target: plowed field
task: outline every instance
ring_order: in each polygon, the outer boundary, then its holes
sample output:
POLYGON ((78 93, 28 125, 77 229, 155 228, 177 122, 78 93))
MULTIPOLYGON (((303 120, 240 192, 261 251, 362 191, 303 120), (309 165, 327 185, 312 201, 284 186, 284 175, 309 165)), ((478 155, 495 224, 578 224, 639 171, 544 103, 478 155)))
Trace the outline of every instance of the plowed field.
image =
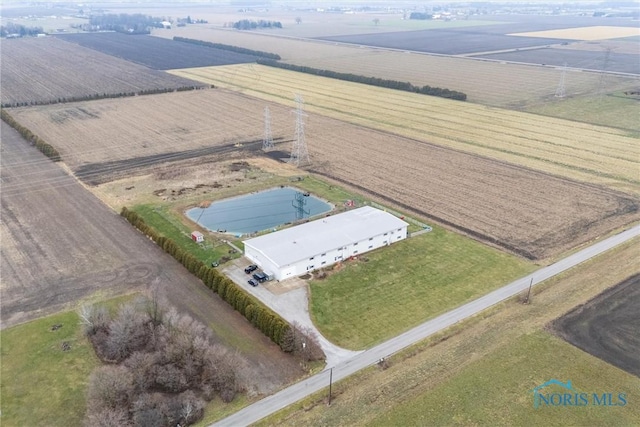
MULTIPOLYGON (((640 217, 637 200, 614 191, 553 176, 521 167, 413 139, 362 127, 312 113, 307 119, 306 138, 312 160, 310 170, 357 188, 377 198, 448 225, 484 241, 531 259, 550 257, 640 217)), ((150 159, 148 165, 183 157, 179 154, 201 147, 233 147, 250 155, 257 153, 263 129, 263 111, 267 102, 217 89, 185 93, 179 93, 12 110, 14 117, 60 150, 63 158, 73 169, 89 174, 92 168, 113 160, 150 159)), ((291 139, 294 131, 294 117, 289 106, 270 104, 273 138, 291 139)), ((291 149, 289 143, 279 143, 276 148, 286 152, 291 149)))
POLYGON ((448 147, 501 160, 585 182, 602 184, 636 193, 640 192, 640 146, 637 139, 622 130, 488 107, 342 81, 262 66, 229 66, 174 71, 179 75, 230 88, 267 100, 288 104, 294 93, 302 93, 308 110, 349 122, 448 147))
POLYGON ((195 82, 154 70, 52 37, 3 40, 1 52, 1 103, 6 104, 54 101, 63 98, 79 97, 97 94, 115 94, 123 92, 136 92, 148 89, 174 88, 197 85, 195 82))

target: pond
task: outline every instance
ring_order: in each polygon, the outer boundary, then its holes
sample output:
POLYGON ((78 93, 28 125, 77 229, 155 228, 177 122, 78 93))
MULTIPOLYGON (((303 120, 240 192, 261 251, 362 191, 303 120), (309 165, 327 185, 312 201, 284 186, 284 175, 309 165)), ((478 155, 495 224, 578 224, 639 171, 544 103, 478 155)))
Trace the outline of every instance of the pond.
POLYGON ((283 225, 331 211, 333 206, 310 194, 291 187, 280 187, 215 202, 206 208, 192 208, 186 211, 187 217, 201 226, 213 231, 226 232, 238 236, 275 228, 283 225))

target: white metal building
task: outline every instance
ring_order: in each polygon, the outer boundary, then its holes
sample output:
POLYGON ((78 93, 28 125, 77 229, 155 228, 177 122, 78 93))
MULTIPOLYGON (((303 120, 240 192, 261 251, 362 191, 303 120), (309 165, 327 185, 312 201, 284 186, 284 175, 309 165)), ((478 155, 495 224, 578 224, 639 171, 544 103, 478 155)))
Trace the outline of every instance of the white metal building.
POLYGON ((380 247, 388 245, 406 238, 408 223, 384 211, 367 206, 327 217, 244 241, 245 256, 260 267, 275 279, 282 280, 325 267, 380 247))

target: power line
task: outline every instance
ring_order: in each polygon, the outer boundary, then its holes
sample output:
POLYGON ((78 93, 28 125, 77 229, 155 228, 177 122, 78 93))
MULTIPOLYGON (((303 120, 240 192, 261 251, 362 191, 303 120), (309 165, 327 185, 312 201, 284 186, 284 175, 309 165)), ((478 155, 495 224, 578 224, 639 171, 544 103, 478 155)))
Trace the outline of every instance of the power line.
POLYGON ((304 117, 309 116, 304 111, 304 100, 300 94, 295 94, 296 108, 294 111, 296 115, 296 120, 295 135, 292 148, 291 155, 289 162, 299 167, 302 163, 310 164, 310 160, 305 138, 305 133, 304 126, 305 128, 304 117))

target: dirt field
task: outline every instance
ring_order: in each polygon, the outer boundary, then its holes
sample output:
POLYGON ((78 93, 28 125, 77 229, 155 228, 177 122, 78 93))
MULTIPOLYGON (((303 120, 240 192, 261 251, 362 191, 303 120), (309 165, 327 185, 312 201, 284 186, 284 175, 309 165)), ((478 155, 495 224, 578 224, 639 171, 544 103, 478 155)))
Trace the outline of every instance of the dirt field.
MULTIPOLYGON (((232 31, 191 26, 164 31, 157 31, 153 34, 160 37, 179 36, 235 45, 253 49, 278 53, 286 62, 318 68, 410 82, 420 86, 426 85, 448 88, 466 93, 470 102, 508 108, 521 109, 529 105, 543 103, 553 98, 560 79, 560 72, 550 67, 533 66, 485 61, 461 57, 450 57, 390 51, 364 47, 341 45, 329 42, 289 39, 266 34, 232 31)), ((600 81, 598 75, 577 72, 570 74, 565 83, 567 95, 574 97, 596 92, 600 81)), ((635 88, 638 84, 638 78, 609 76, 606 87, 608 91, 635 88)))
POLYGON ((640 316, 640 273, 632 276, 554 321, 550 327, 558 335, 565 340, 583 350, 640 378, 640 316))
POLYGON ((197 85, 195 82, 150 69, 52 37, 3 40, 0 59, 2 77, 1 82, 1 104, 11 104, 19 102, 44 102, 66 97, 78 97, 96 94, 114 94, 124 92, 135 92, 147 89, 158 89, 197 85))
POLYGON ((592 40, 601 40, 621 38, 640 35, 640 30, 636 27, 596 26, 586 26, 588 27, 571 28, 555 30, 539 31, 520 33, 514 33, 509 35, 529 38, 534 37, 554 39, 567 39, 587 41, 592 40))
MULTIPOLYGON (((307 169, 354 187, 379 199, 448 225, 477 238, 531 259, 547 258, 639 218, 638 200, 603 188, 575 182, 501 162, 366 128, 329 118, 311 114, 306 123, 306 137, 313 164, 307 169)), ((262 157, 261 136, 265 102, 242 95, 216 89, 113 100, 94 101, 69 105, 55 105, 12 110, 14 117, 36 133, 43 136, 60 151, 65 162, 86 182, 97 183, 128 175, 149 173, 147 167, 178 160, 185 162, 192 157, 194 164, 206 160, 199 155, 219 156, 238 155, 262 157)), ((289 152, 294 125, 290 107, 269 103, 272 120, 272 131, 278 151, 289 152)), ((211 185, 216 178, 204 179, 200 184, 211 185)), ((167 187, 163 182, 155 190, 167 187)))
POLYGON ((256 57, 249 55, 197 45, 143 35, 130 35, 114 32, 105 33, 89 33, 61 35, 55 37, 116 57, 124 59, 157 70, 164 70, 176 68, 224 65, 255 62, 256 57))
POLYGON ((83 301, 94 301, 129 292, 141 291, 155 279, 159 279, 162 293, 181 311, 188 312, 210 327, 217 339, 237 349, 248 358, 254 373, 256 391, 267 393, 282 386, 302 374, 296 361, 286 356, 272 343, 174 260, 135 230, 61 169, 23 141, 15 131, 2 122, 2 155, 1 159, 2 203, 0 234, 2 240, 0 293, 2 328, 65 309, 73 309, 83 301))
POLYGON ((500 109, 494 109, 466 102, 461 102, 342 81, 258 65, 215 67, 173 71, 179 75, 235 90, 270 101, 289 103, 293 93, 298 93, 304 96, 306 110, 356 124, 492 158, 585 182, 601 184, 635 193, 640 192, 640 180, 637 173, 640 166, 640 148, 636 139, 626 131, 500 109))

